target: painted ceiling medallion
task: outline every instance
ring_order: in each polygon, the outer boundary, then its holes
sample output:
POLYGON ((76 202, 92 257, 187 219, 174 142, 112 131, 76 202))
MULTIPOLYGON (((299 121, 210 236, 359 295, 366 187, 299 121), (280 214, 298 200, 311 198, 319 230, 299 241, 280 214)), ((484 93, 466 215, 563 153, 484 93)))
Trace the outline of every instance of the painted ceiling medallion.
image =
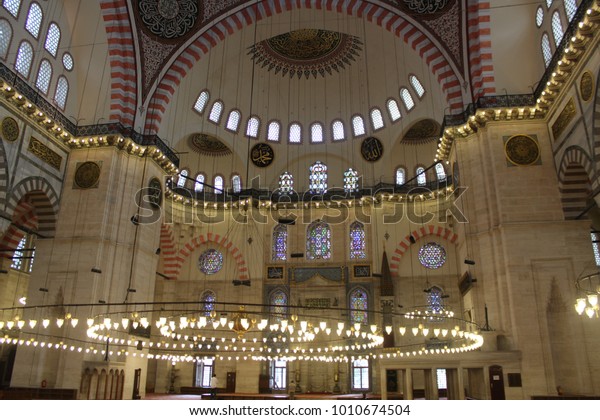
POLYGON ((224 156, 231 154, 231 150, 223 142, 216 138, 212 136, 205 134, 201 134, 200 133, 191 135, 189 139, 190 147, 195 151, 200 154, 217 157, 224 156))
POLYGON ((409 144, 425 144, 435 140, 439 138, 441 129, 440 125, 435 120, 429 119, 425 119, 414 123, 405 135, 402 142, 409 144))
POLYGON ((516 135, 511 137, 506 141, 505 148, 505 154, 510 163, 520 166, 524 166, 531 165, 537 162, 540 156, 540 150, 536 140, 529 136, 523 135, 516 135))
POLYGON ((303 75, 307 78, 312 75, 315 79, 318 75, 325 76, 326 72, 331 75, 333 71, 338 72, 352 63, 362 50, 362 42, 357 37, 337 32, 317 29, 302 29, 278 35, 260 42, 250 47, 249 54, 255 62, 270 71, 274 70, 275 74, 280 73, 284 76, 288 73, 290 77, 296 76, 300 79, 303 75))
POLYGON ((447 5, 449 0, 403 0, 404 4, 412 11, 417 13, 428 14, 436 13, 440 11, 447 5))
POLYGON ((138 0, 138 4, 140 16, 143 23, 150 32, 155 35, 167 39, 172 39, 180 37, 188 33, 194 27, 199 15, 199 8, 197 0, 138 0))

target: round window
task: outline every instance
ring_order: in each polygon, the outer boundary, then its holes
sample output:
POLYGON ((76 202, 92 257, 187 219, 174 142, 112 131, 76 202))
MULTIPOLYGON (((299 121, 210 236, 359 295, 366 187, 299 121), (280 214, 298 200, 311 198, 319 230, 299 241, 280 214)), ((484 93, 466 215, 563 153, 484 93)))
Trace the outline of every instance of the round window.
POLYGON ((198 262, 198 266, 199 270, 205 274, 210 275, 214 274, 220 271, 223 265, 223 257, 222 253, 214 249, 208 249, 200 255, 198 262))
POLYGON ((425 267, 431 269, 437 269, 443 266, 446 260, 446 251, 441 245, 431 242, 424 245, 420 248, 418 256, 421 264, 425 267))

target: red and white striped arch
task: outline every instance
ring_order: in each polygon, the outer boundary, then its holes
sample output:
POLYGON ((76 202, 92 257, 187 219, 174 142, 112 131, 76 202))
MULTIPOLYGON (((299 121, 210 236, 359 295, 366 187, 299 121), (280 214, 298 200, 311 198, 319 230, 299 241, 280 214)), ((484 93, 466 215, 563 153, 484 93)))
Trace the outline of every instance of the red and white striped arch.
POLYGON ((132 28, 130 22, 126 0, 101 0, 100 5, 104 22, 106 27, 111 73, 111 91, 110 120, 120 122, 126 126, 133 126, 134 122, 137 104, 137 79, 135 53, 132 28))
POLYGON ((390 269, 393 274, 397 275, 400 261, 412 244, 410 240, 411 235, 417 241, 422 238, 428 236, 435 236, 446 240, 453 244, 457 242, 458 238, 457 234, 450 230, 441 226, 427 225, 415 230, 405 237, 398 245, 391 258, 390 269))
MULTIPOLYGON (((23 228, 29 231, 36 231, 38 228, 38 219, 35 206, 28 197, 24 197, 17 205, 11 218, 12 222, 4 234, 0 243, 2 244, 2 248, 14 250, 18 247, 19 243, 25 234, 23 228)), ((0 257, 10 259, 13 257, 14 251, 0 251, 0 257)))
POLYGON ((27 197, 28 201, 34 205, 37 218, 37 233, 44 237, 53 237, 55 234, 57 217, 59 205, 58 196, 52 186, 43 177, 28 177, 13 187, 8 201, 6 210, 8 214, 16 214, 16 209, 23 198, 27 197))
POLYGON ((475 0, 469 0, 467 13, 468 23, 467 27, 468 31, 468 53, 472 95, 474 101, 483 96, 496 93, 492 58, 491 41, 490 12, 490 2, 475 0))
POLYGON ((259 0, 236 12, 222 18, 206 30, 178 56, 159 83, 153 95, 148 100, 145 128, 146 132, 153 133, 157 132, 166 109, 176 89, 191 68, 218 43, 234 32, 270 16, 295 9, 324 9, 367 19, 388 30, 393 33, 416 51, 425 61, 441 86, 451 110, 457 112, 462 111, 464 106, 461 84, 463 78, 452 67, 444 54, 425 33, 394 11, 372 2, 352 0, 259 0))
POLYGON ((241 280, 248 280, 248 267, 241 251, 230 241, 225 237, 213 233, 209 233, 205 235, 200 235, 186 244, 178 251, 176 251, 172 232, 168 226, 164 225, 161 229, 161 252, 165 249, 164 260, 164 274, 173 280, 177 280, 180 274, 182 266, 196 249, 205 245, 213 243, 218 245, 227 250, 229 254, 234 260, 237 267, 238 277, 241 280))

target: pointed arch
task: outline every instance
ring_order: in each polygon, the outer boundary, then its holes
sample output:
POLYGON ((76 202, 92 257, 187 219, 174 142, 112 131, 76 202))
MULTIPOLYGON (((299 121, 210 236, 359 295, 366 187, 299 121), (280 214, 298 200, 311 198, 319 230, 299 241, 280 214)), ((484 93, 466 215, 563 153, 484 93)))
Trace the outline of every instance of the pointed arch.
POLYGON ((565 150, 559 168, 558 176, 561 199, 564 216, 567 220, 576 218, 584 211, 587 206, 587 200, 591 196, 592 188, 591 180, 593 179, 593 162, 587 153, 580 146, 571 146, 565 150))
POLYGON ((13 214, 18 205, 23 198, 27 195, 35 208, 38 219, 38 226, 37 231, 41 236, 52 237, 55 235, 56 221, 59 209, 58 196, 52 186, 43 177, 30 177, 23 180, 13 187, 6 209, 8 214, 13 214))
MULTIPOLYGON (((221 15, 206 26, 202 33, 181 52, 158 82, 154 92, 148 94, 146 101, 148 110, 146 117, 145 130, 150 133, 157 133, 165 111, 176 89, 192 67, 216 45, 231 34, 270 16, 298 9, 315 9, 347 14, 351 16, 361 18, 380 26, 391 32, 418 53, 428 66, 440 85, 451 110, 455 112, 462 112, 464 105, 461 85, 464 78, 454 66, 444 50, 439 48, 428 31, 418 27, 405 15, 401 14, 389 7, 369 1, 359 2, 344 0, 318 0, 293 2, 289 0, 255 0, 249 2, 244 6, 226 15, 221 15)), ((487 44, 473 46, 475 51, 486 48, 487 44)), ((491 65, 491 57, 486 57, 486 66, 491 65)), ((485 33, 489 32, 489 28, 482 28, 485 33)), ((479 8, 485 10, 484 6, 479 8)))
POLYGON ((452 231, 441 226, 427 225, 413 231, 402 240, 397 246, 391 259, 393 261, 390 265, 391 274, 397 274, 399 267, 399 263, 403 256, 413 243, 411 241, 411 235, 415 242, 424 237, 429 236, 436 236, 444 239, 455 245, 458 239, 458 235, 452 231))

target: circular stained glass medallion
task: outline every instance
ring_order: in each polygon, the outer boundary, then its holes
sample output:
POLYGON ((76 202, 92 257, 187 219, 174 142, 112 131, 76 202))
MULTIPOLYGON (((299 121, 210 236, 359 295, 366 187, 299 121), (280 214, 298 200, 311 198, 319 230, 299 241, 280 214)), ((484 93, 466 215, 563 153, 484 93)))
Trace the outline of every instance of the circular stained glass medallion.
POLYGON ((208 249, 200 255, 198 262, 198 267, 200 271, 207 275, 211 275, 216 273, 220 271, 223 265, 223 257, 222 253, 214 249, 208 249))
POLYGON ((431 242, 422 246, 419 251, 418 255, 420 263, 425 267, 431 269, 437 269, 443 266, 446 260, 446 252, 443 246, 433 242, 431 242))

